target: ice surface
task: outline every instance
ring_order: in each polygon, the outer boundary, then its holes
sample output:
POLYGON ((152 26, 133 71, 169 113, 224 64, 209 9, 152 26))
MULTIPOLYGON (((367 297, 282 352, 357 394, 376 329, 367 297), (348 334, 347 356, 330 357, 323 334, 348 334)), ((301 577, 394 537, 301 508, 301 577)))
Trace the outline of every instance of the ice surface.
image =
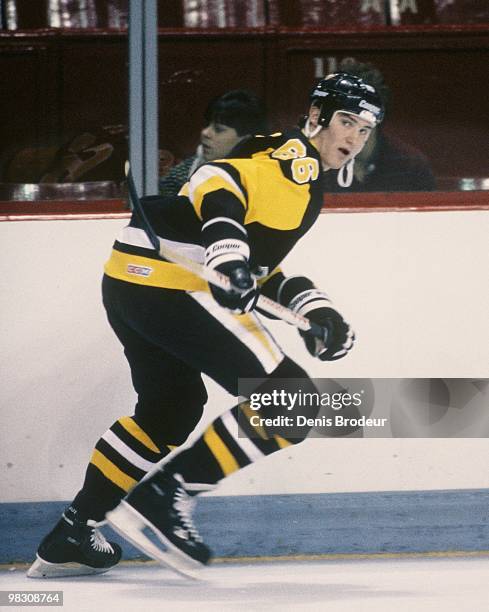
POLYGON ((58 609, 68 612, 103 611, 126 612, 170 610, 198 612, 295 610, 326 610, 330 612, 429 612, 472 610, 489 610, 489 557, 474 557, 320 561, 232 563, 216 563, 204 571, 202 581, 185 580, 166 569, 152 563, 122 564, 105 575, 54 580, 34 580, 26 578, 24 570, 0 571, 0 590, 62 590, 64 594, 64 607, 58 609))

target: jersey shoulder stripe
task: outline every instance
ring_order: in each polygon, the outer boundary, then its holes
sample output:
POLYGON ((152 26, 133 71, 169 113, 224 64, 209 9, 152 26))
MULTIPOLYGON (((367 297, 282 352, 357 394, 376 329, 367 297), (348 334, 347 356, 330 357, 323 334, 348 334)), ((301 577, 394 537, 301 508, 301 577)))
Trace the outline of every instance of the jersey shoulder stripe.
POLYGON ((240 201, 245 209, 247 205, 246 195, 241 186, 227 169, 221 165, 214 163, 201 166, 192 176, 189 181, 188 188, 188 196, 193 206, 198 217, 202 220, 202 215, 201 210, 204 199, 207 194, 222 189, 229 191, 240 201))

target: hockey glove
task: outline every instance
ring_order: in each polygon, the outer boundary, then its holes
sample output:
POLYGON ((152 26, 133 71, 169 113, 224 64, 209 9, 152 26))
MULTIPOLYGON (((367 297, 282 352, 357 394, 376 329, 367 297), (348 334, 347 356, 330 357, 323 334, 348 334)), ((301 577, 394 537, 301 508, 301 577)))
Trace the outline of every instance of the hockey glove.
POLYGON ((314 288, 312 282, 303 277, 293 277, 284 281, 280 293, 286 298, 288 307, 295 312, 309 319, 324 328, 325 333, 322 339, 312 336, 309 332, 299 331, 304 340, 309 353, 323 361, 332 361, 344 357, 353 346, 355 337, 353 332, 339 313, 335 310, 326 294, 314 288), (291 290, 294 297, 290 298, 291 290), (299 287, 302 291, 296 292, 299 287))
POLYGON ((210 290, 215 300, 223 307, 236 314, 241 314, 251 311, 255 307, 258 297, 258 291, 256 280, 250 271, 248 263, 249 248, 246 243, 238 240, 228 239, 213 243, 206 250, 205 265, 222 273, 228 277, 233 287, 229 292, 210 284, 210 290))

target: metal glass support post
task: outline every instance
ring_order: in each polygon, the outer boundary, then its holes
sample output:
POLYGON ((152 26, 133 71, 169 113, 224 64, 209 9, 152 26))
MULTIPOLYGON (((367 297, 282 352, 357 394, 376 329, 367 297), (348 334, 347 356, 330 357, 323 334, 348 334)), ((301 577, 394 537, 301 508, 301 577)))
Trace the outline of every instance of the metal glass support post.
POLYGON ((136 185, 139 193, 145 195, 153 195, 158 193, 158 58, 157 35, 157 0, 130 0, 129 5, 129 149, 129 160, 136 185))

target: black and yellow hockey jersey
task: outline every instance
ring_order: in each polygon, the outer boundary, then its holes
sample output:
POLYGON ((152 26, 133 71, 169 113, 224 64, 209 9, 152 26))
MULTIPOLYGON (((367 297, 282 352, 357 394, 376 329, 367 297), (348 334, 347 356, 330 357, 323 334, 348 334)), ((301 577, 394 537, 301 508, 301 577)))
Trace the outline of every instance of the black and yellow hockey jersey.
MULTIPOLYGON (((204 249, 201 233, 204 222, 221 218, 233 221, 246 229, 250 253, 250 267, 272 273, 297 242, 315 222, 321 210, 323 199, 321 162, 318 151, 297 128, 289 132, 252 138, 239 145, 230 158, 210 162, 200 167, 182 188, 178 196, 166 199, 158 196, 142 199, 146 214, 154 230, 163 241, 186 256, 200 263, 204 263, 204 249)), ((161 260, 151 245, 135 213, 114 244, 111 256, 105 267, 105 272, 108 276, 130 283, 191 291, 207 289, 207 282, 177 265, 161 260)))

